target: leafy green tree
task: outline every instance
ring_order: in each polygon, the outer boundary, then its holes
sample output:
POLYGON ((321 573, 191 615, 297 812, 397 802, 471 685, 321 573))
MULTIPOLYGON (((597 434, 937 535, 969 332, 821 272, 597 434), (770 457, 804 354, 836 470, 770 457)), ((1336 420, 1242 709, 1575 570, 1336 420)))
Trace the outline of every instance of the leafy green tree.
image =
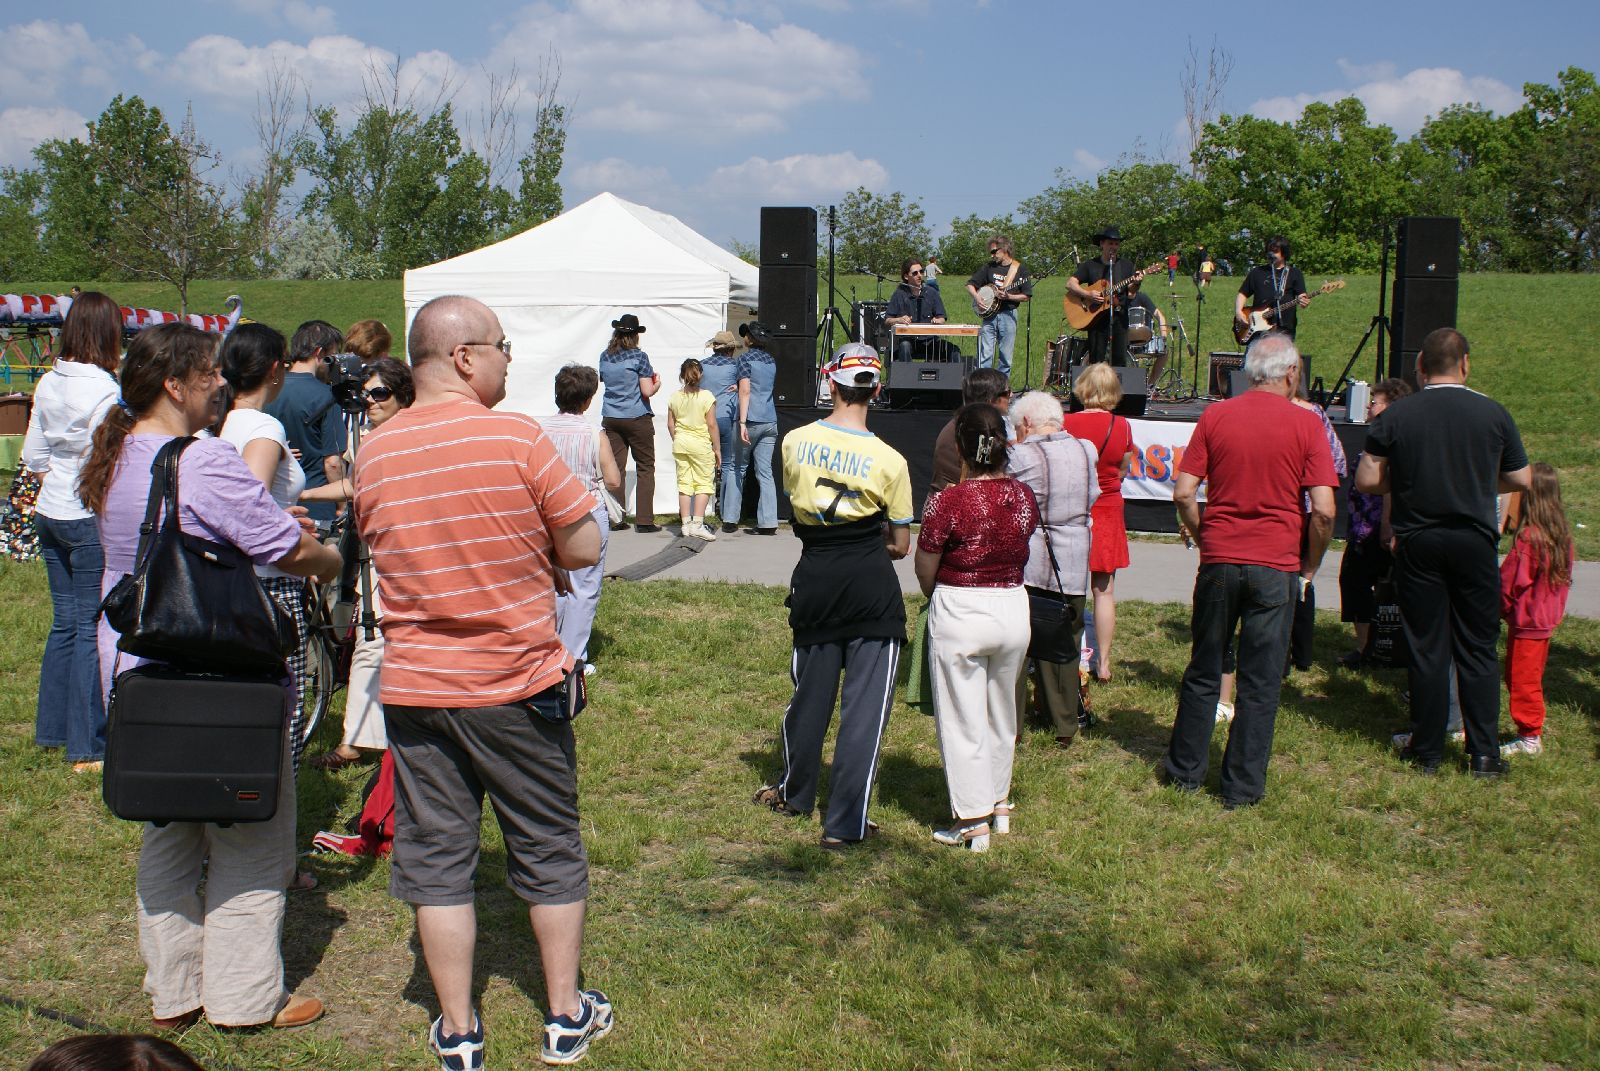
POLYGON ((1517 159, 1510 122, 1475 104, 1452 106, 1428 120, 1405 147, 1408 154, 1407 170, 1414 186, 1417 212, 1430 215, 1454 215, 1462 219, 1463 267, 1469 270, 1503 270, 1508 264, 1508 252, 1515 243, 1511 227, 1511 201, 1509 185, 1514 180, 1517 159))
POLYGON ((837 261, 841 270, 848 272, 864 269, 898 280, 900 263, 907 257, 923 257, 932 246, 931 236, 921 204, 897 191, 886 195, 874 194, 861 186, 843 197, 837 208, 837 261))
POLYGON ((1191 226, 1189 204, 1194 183, 1176 164, 1151 162, 1133 158, 1103 171, 1091 181, 1074 178, 1058 169, 1058 183, 1020 205, 1025 222, 1021 230, 1019 252, 1034 271, 1068 272, 1077 260, 1094 254, 1092 235, 1103 226, 1118 226, 1124 235, 1124 255, 1141 263, 1152 262, 1183 243, 1191 226))
POLYGON ((559 181, 570 114, 568 105, 543 96, 535 118, 535 130, 526 151, 519 161, 518 168, 521 180, 516 204, 513 210, 515 229, 522 230, 539 224, 560 214, 563 209, 563 193, 559 181))
POLYGON ((1508 187, 1514 241, 1513 262, 1525 270, 1592 270, 1600 261, 1600 88, 1593 73, 1572 66, 1559 73, 1556 85, 1529 83, 1524 86, 1525 105, 1509 117, 1515 162, 1508 187))
POLYGON ((949 232, 939 240, 937 251, 941 269, 952 277, 969 276, 988 260, 986 249, 988 240, 995 235, 1017 235, 1017 225, 1011 215, 987 218, 972 214, 952 220, 949 232))
POLYGON ((42 172, 35 170, 20 171, 10 167, 0 169, 0 278, 13 279, 40 278, 42 262, 39 211, 44 189, 42 172))

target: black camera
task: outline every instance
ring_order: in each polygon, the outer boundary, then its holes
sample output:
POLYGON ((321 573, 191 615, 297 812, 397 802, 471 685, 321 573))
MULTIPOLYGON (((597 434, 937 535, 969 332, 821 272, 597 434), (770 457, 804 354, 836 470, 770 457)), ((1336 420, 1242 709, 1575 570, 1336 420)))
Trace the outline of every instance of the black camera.
POLYGON ((327 365, 327 381, 336 403, 342 411, 348 414, 362 414, 365 410, 364 384, 369 376, 361 357, 355 353, 328 354, 324 359, 327 365))

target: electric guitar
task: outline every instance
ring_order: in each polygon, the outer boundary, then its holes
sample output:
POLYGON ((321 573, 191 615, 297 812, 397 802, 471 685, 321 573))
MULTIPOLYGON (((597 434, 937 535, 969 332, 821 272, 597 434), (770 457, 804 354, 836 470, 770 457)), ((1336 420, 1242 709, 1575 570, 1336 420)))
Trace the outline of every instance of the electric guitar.
MULTIPOLYGON (((1247 308, 1244 312, 1244 320, 1234 319, 1233 332, 1237 344, 1244 347, 1257 334, 1272 330, 1277 324, 1277 313, 1278 305, 1274 303, 1264 303, 1247 308)), ((1333 280, 1323 284, 1319 289, 1307 295, 1312 298, 1335 292, 1344 288, 1347 284, 1342 280, 1333 280)), ((1298 303, 1298 298, 1283 307, 1298 303)))
POLYGON ((1125 289, 1149 275, 1165 270, 1164 262, 1158 261, 1136 272, 1120 282, 1107 294, 1109 279, 1102 279, 1083 288, 1091 294, 1106 294, 1109 300, 1102 304, 1097 304, 1068 290, 1063 298, 1063 312, 1073 331, 1088 329, 1117 305, 1125 289))

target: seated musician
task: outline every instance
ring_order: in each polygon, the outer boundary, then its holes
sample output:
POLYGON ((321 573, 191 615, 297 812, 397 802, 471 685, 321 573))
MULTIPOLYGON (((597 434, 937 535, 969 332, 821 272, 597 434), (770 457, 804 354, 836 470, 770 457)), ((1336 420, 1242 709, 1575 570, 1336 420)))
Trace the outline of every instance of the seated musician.
MULTIPOLYGON (((905 260, 902 265, 902 281, 891 296, 888 303, 885 323, 891 326, 899 324, 943 324, 946 319, 946 311, 938 287, 924 285, 924 270, 921 262, 913 258, 905 260)), ((931 338, 902 338, 896 344, 894 356, 895 360, 911 360, 915 353, 920 360, 939 360, 943 353, 942 340, 931 338)))
MULTIPOLYGON (((1151 297, 1141 292, 1142 282, 1136 281, 1130 285, 1126 302, 1130 315, 1137 309, 1143 309, 1145 314, 1143 320, 1145 324, 1150 326, 1155 336, 1165 340, 1169 339, 1169 327, 1162 312, 1151 297)), ((1148 351, 1156 353, 1156 359, 1149 371, 1149 383, 1155 383, 1166 369, 1168 357, 1165 341, 1162 345, 1150 347, 1148 351)))

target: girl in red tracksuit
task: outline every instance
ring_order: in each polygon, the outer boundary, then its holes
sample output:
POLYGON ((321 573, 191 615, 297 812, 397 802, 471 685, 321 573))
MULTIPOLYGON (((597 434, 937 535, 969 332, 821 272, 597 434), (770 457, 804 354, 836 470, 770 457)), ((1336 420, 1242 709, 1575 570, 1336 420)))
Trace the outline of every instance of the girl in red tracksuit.
POLYGON ((1518 736, 1501 748, 1503 756, 1541 754, 1545 707, 1542 683, 1552 633, 1562 619, 1571 584, 1573 549, 1569 523, 1564 513, 1556 470, 1547 463, 1533 463, 1531 488, 1523 497, 1523 514, 1510 552, 1501 566, 1501 615, 1508 625, 1505 674, 1510 700, 1510 710, 1518 736))

